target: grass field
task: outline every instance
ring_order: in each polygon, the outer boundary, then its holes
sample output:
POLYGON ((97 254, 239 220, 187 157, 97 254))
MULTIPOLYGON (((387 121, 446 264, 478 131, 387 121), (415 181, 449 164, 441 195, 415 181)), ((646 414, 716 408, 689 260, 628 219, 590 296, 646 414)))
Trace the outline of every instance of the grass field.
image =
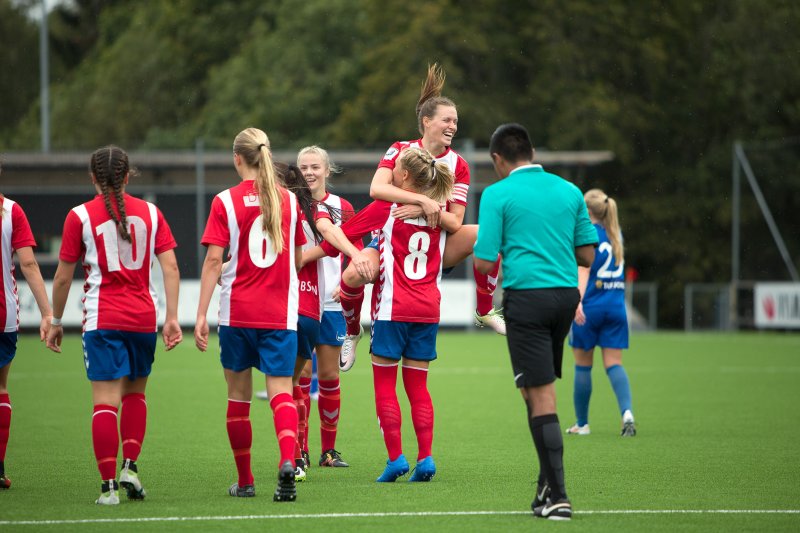
MULTIPOLYGON (((148 388, 148 432, 138 465, 149 496, 144 502, 127 502, 109 509, 93 505, 100 489, 90 438, 91 401, 78 336, 66 337, 62 356, 50 353, 32 337, 22 337, 8 382, 14 412, 5 468, 14 485, 0 494, 0 531, 260 530, 266 528, 303 528, 332 531, 360 530, 521 531, 536 528, 590 531, 795 531, 800 530, 800 334, 643 334, 635 336, 624 360, 631 380, 639 436, 621 439, 616 404, 602 368, 596 365, 590 417, 592 435, 565 437, 565 466, 568 491, 576 512, 570 524, 531 519, 529 510, 535 476, 535 454, 525 420, 523 404, 513 386, 504 339, 488 333, 441 333, 439 338, 439 360, 433 364, 429 381, 436 411, 434 453, 439 471, 431 484, 375 484, 386 458, 375 416, 366 342, 360 345, 358 365, 342 377, 343 404, 337 447, 352 466, 348 469, 311 468, 294 504, 272 503, 278 450, 267 403, 255 401, 251 412, 254 434, 253 460, 258 497, 250 499, 230 499, 226 488, 237 479, 225 428, 225 387, 215 348, 204 354, 197 351, 189 338, 172 353, 159 352, 148 388)), ((558 383, 559 413, 563 428, 574 422, 571 397, 573 365, 565 364, 565 379, 558 383)), ((401 404, 404 408, 404 451, 411 461, 417 454, 407 406, 400 385, 401 404)), ((319 457, 318 417, 315 404, 312 408, 311 455, 319 457)))

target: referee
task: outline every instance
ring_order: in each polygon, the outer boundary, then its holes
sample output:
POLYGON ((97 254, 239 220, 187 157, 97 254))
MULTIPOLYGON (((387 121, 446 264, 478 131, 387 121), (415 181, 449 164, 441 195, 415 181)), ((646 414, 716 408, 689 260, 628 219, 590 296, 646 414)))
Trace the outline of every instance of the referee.
POLYGON ((561 376, 563 345, 579 301, 577 266, 591 266, 599 236, 590 221, 582 194, 576 186, 532 163, 534 152, 527 130, 519 124, 503 124, 493 134, 489 145, 494 167, 500 181, 485 189, 480 201, 478 238, 474 248, 474 262, 479 271, 489 273, 500 253, 503 263, 504 310, 507 326, 507 340, 515 382, 526 402, 528 422, 539 460, 540 470, 536 493, 532 506, 535 516, 557 520, 571 520, 572 508, 565 489, 562 433, 556 412, 555 379, 561 376))

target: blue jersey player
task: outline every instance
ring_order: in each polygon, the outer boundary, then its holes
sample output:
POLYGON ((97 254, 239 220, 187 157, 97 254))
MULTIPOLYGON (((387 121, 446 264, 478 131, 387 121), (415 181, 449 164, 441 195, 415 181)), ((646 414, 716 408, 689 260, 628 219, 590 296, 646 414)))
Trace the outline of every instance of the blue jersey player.
POLYGON ((570 341, 576 361, 574 391, 574 402, 577 420, 576 424, 566 430, 568 434, 588 435, 590 431, 588 420, 588 411, 592 388, 591 374, 594 348, 600 345, 605 369, 617 399, 622 419, 622 436, 634 436, 636 432, 634 421, 629 380, 622 363, 622 350, 628 348, 628 327, 625 298, 624 259, 622 238, 618 218, 616 201, 598 189, 591 189, 584 196, 590 218, 598 233, 599 242, 592 267, 579 269, 579 287, 581 298, 572 327, 570 341))

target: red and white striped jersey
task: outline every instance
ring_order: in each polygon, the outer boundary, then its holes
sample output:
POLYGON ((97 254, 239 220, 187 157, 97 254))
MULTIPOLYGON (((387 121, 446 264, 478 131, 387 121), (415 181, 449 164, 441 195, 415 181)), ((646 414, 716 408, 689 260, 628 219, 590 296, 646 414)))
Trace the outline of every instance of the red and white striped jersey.
MULTIPOLYGON (((321 285, 324 289, 322 293, 324 311, 342 311, 341 304, 333 300, 332 295, 335 288, 340 284, 343 267, 344 255, 340 254, 335 257, 326 257, 318 261, 320 278, 325 281, 321 285)), ((355 212, 350 202, 334 194, 327 193, 318 206, 318 212, 328 212, 330 218, 336 226, 340 226, 354 216, 355 212), (332 216, 328 211, 328 206, 336 211, 332 216)), ((355 244, 361 249, 360 243, 355 244)))
MULTIPOLYGON (((440 318, 440 285, 442 269, 442 258, 447 234, 438 227, 430 229, 424 219, 399 220, 392 217, 392 212, 399 204, 377 200, 370 204, 342 226, 343 233, 353 242, 373 230, 378 230, 380 260, 379 277, 373 289, 372 314, 373 320, 388 320, 404 322, 438 323, 440 318)), ((321 247, 330 255, 335 254, 336 249, 324 242, 321 247)))
POLYGON ((19 204, 7 198, 0 196, 0 205, 2 209, 2 216, 0 238, 0 268, 2 268, 2 281, 4 292, 4 297, 0 306, 0 323, 4 324, 3 332, 14 332, 18 330, 19 322, 19 306, 13 258, 14 251, 21 248, 36 245, 27 217, 19 204))
POLYGON ((284 249, 278 253, 270 238, 262 229, 262 218, 258 195, 253 180, 246 180, 236 186, 221 192, 212 201, 211 210, 201 242, 204 246, 213 245, 229 248, 229 263, 221 278, 219 324, 225 326, 266 329, 296 330, 299 303, 298 278, 295 266, 295 247, 306 243, 302 228, 301 212, 295 194, 280 187, 284 249))
MULTIPOLYGON (((316 320, 320 320, 323 304, 323 296, 325 289, 325 280, 321 261, 315 261, 305 264, 298 274, 299 282, 299 314, 316 320)), ((304 213, 301 212, 302 226, 306 242, 302 247, 303 252, 316 246, 319 242, 314 235, 304 213)), ((327 210, 317 208, 314 212, 315 221, 324 218, 331 219, 327 210)))
MULTIPOLYGON (((465 160, 457 153, 448 146, 444 152, 434 157, 435 161, 444 162, 453 173, 455 178, 453 193, 453 197, 449 202, 455 203, 463 206, 467 206, 467 198, 470 182, 470 172, 469 167, 465 160)), ((400 153, 404 150, 412 147, 424 149, 421 139, 411 141, 399 141, 394 143, 388 150, 379 164, 377 168, 383 168, 394 169, 400 153)))
MULTIPOLYGON (((177 244, 163 215, 154 204, 125 194, 124 199, 130 242, 121 238, 115 222, 108 213, 103 196, 98 195, 93 199, 72 209, 65 220, 59 257, 62 261, 73 263, 81 259, 86 279, 83 298, 84 316, 83 331, 102 329, 149 333, 157 330, 157 296, 152 277, 152 267, 157 255, 175 248, 177 244)), ((112 208, 117 209, 116 201, 112 196, 112 208)))

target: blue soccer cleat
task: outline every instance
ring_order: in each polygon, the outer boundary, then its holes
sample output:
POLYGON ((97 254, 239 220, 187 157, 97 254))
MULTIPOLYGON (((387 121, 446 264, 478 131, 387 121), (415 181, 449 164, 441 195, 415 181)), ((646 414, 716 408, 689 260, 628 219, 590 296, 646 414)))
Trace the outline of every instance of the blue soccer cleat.
POLYGON ((384 471, 376 481, 379 482, 393 482, 401 476, 409 472, 409 463, 403 454, 393 461, 387 460, 387 465, 384 471))
POLYGON ((417 462, 415 469, 409 479, 412 482, 427 482, 431 480, 436 473, 436 467, 432 456, 428 456, 417 462))

